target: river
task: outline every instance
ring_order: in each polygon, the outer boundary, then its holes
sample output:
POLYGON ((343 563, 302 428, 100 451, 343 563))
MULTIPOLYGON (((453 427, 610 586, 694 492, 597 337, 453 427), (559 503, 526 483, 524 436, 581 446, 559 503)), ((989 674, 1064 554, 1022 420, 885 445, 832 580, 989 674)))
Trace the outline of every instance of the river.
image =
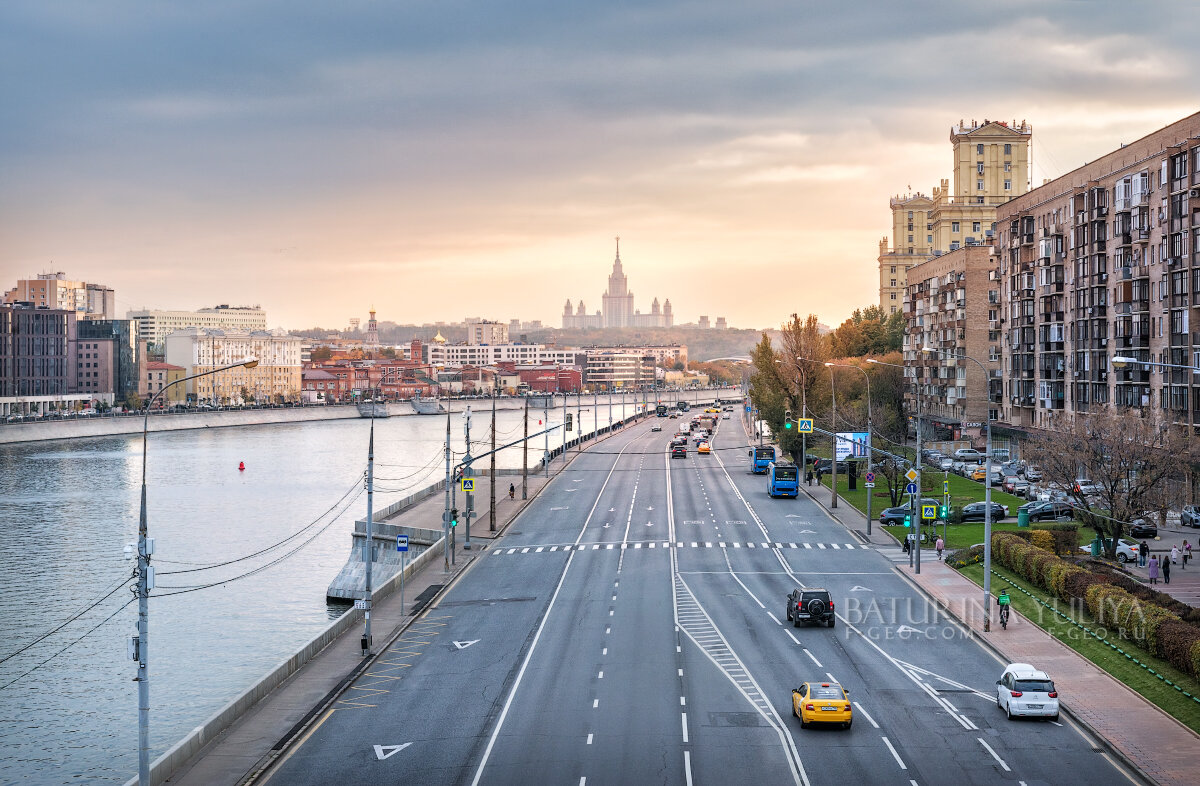
MULTIPOLYGON (((156 757, 323 629, 347 607, 325 603, 325 588, 347 559, 353 520, 366 516, 362 479, 366 464, 369 422, 365 419, 156 433, 150 436, 147 467, 149 533, 156 541, 157 586, 150 601, 151 741, 156 757), (212 570, 179 572, 247 556, 303 530, 304 534, 263 555, 212 570), (232 578, 284 558, 254 575, 197 591, 175 590, 232 578)), ((137 695, 125 642, 135 628, 136 602, 130 605, 133 563, 124 559, 123 546, 136 540, 142 451, 140 435, 0 446, 0 751, 0 784, 122 783, 137 772, 137 695), (115 589, 112 595, 68 623, 74 615, 115 589)), ((408 416, 376 421, 376 509, 443 477, 445 418, 408 416)), ((477 401, 471 434, 476 456, 489 440, 490 408, 477 401)), ((510 410, 497 414, 498 444, 521 438, 522 412, 510 410)), ((464 450, 463 418, 457 411, 452 418, 453 451, 464 450)), ((499 455, 498 467, 520 468, 520 446, 499 455)), ((531 439, 530 464, 540 458, 544 439, 531 439)), ((537 432, 542 410, 530 410, 530 432, 537 432)), ((585 396, 584 427, 589 432, 594 421, 585 396)), ((600 423, 607 426, 607 405, 600 403, 600 423)))

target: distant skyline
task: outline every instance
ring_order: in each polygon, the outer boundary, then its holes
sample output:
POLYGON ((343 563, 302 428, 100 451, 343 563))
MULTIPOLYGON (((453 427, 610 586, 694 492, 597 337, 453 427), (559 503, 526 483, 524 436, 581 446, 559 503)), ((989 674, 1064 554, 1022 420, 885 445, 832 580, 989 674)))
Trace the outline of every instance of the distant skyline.
POLYGON ((51 270, 114 287, 119 312, 134 308, 193 309, 220 303, 263 305, 272 325, 342 327, 374 306, 383 320, 403 323, 454 322, 468 315, 558 324, 567 297, 597 309, 619 234, 625 271, 640 301, 670 296, 679 324, 724 315, 732 327, 775 327, 792 313, 814 312, 831 327, 877 299, 877 243, 890 229, 889 197, 911 189, 926 192, 951 172, 949 128, 961 119, 1025 120, 1033 126, 1033 186, 1196 111, 1200 6, 1168 2, 1012 2, 999 5, 868 2, 830 6, 774 0, 581 4, 526 2, 403 4, 261 0, 212 5, 11 1, 0 4, 0 94, 0 286, 51 270))

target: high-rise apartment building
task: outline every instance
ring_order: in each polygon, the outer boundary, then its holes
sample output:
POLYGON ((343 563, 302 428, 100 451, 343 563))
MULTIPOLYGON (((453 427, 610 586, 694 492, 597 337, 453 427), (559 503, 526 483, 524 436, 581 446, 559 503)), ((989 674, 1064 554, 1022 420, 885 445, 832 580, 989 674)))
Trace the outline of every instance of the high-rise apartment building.
POLYGON ((127 318, 137 323, 139 339, 158 349, 162 348, 165 337, 173 332, 192 327, 240 332, 263 331, 267 329, 266 313, 258 306, 241 306, 219 305, 194 311, 134 310, 127 312, 127 318))
POLYGON ((38 274, 34 279, 18 280, 14 288, 5 293, 4 302, 9 303, 27 302, 37 307, 75 311, 77 320, 92 319, 113 319, 115 315, 115 291, 102 284, 68 280, 64 272, 38 274))
POLYGON ((300 339, 281 330, 245 332, 189 327, 168 335, 164 341, 166 363, 184 368, 187 376, 234 364, 253 356, 260 362, 254 369, 237 368, 185 383, 188 399, 195 402, 226 403, 248 400, 298 400, 301 387, 300 339))
POLYGON ((509 343, 509 326, 495 321, 481 321, 467 325, 467 345, 497 345, 509 343))
POLYGON ((1200 328, 1193 329, 1190 316, 1200 305, 1200 116, 1199 112, 1111 152, 1000 207, 996 221, 1004 299, 1001 322, 1006 380, 1001 418, 1017 427, 1053 428, 1076 415, 1112 407, 1137 409, 1172 423, 1195 427, 1200 418, 1200 378, 1191 371, 1132 365, 1113 367, 1114 356, 1190 367, 1200 366, 1200 328))
POLYGON ((890 201, 893 218, 891 239, 884 237, 879 246, 880 305, 886 315, 901 310, 905 294, 908 269, 915 264, 967 245, 986 245, 991 244, 997 206, 1028 190, 1031 127, 1024 122, 1011 124, 985 120, 981 124, 973 121, 968 125, 961 121, 950 132, 953 155, 953 187, 950 179, 942 179, 930 197, 918 192, 895 196, 890 201))

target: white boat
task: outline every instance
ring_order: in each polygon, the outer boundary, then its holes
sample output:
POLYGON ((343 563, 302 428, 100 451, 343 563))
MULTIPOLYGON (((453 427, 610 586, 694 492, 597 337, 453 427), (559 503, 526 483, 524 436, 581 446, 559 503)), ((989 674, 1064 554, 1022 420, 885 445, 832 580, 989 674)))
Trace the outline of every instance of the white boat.
POLYGON ((387 418, 389 415, 387 408, 386 403, 380 402, 365 401, 356 405, 361 418, 387 418))
POLYGON ((414 397, 409 401, 415 412, 421 415, 428 415, 445 414, 445 410, 437 398, 428 398, 414 397))

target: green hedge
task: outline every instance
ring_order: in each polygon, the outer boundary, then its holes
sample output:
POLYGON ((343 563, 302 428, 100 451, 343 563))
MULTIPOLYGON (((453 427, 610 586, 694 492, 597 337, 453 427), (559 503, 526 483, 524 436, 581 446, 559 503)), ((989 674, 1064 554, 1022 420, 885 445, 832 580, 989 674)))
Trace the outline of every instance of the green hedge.
MULTIPOLYGON (((1100 624, 1117 629, 1118 634, 1190 674, 1200 677, 1200 628, 1147 597, 1150 592, 1139 592, 1140 584, 1132 591, 1125 586, 1133 580, 1096 573, 1082 568, 1030 543, 1029 533, 999 532, 992 536, 992 554, 998 563, 1066 602, 1082 601, 1094 619, 1100 624)), ((952 559, 947 561, 953 566, 959 567, 952 559)))

